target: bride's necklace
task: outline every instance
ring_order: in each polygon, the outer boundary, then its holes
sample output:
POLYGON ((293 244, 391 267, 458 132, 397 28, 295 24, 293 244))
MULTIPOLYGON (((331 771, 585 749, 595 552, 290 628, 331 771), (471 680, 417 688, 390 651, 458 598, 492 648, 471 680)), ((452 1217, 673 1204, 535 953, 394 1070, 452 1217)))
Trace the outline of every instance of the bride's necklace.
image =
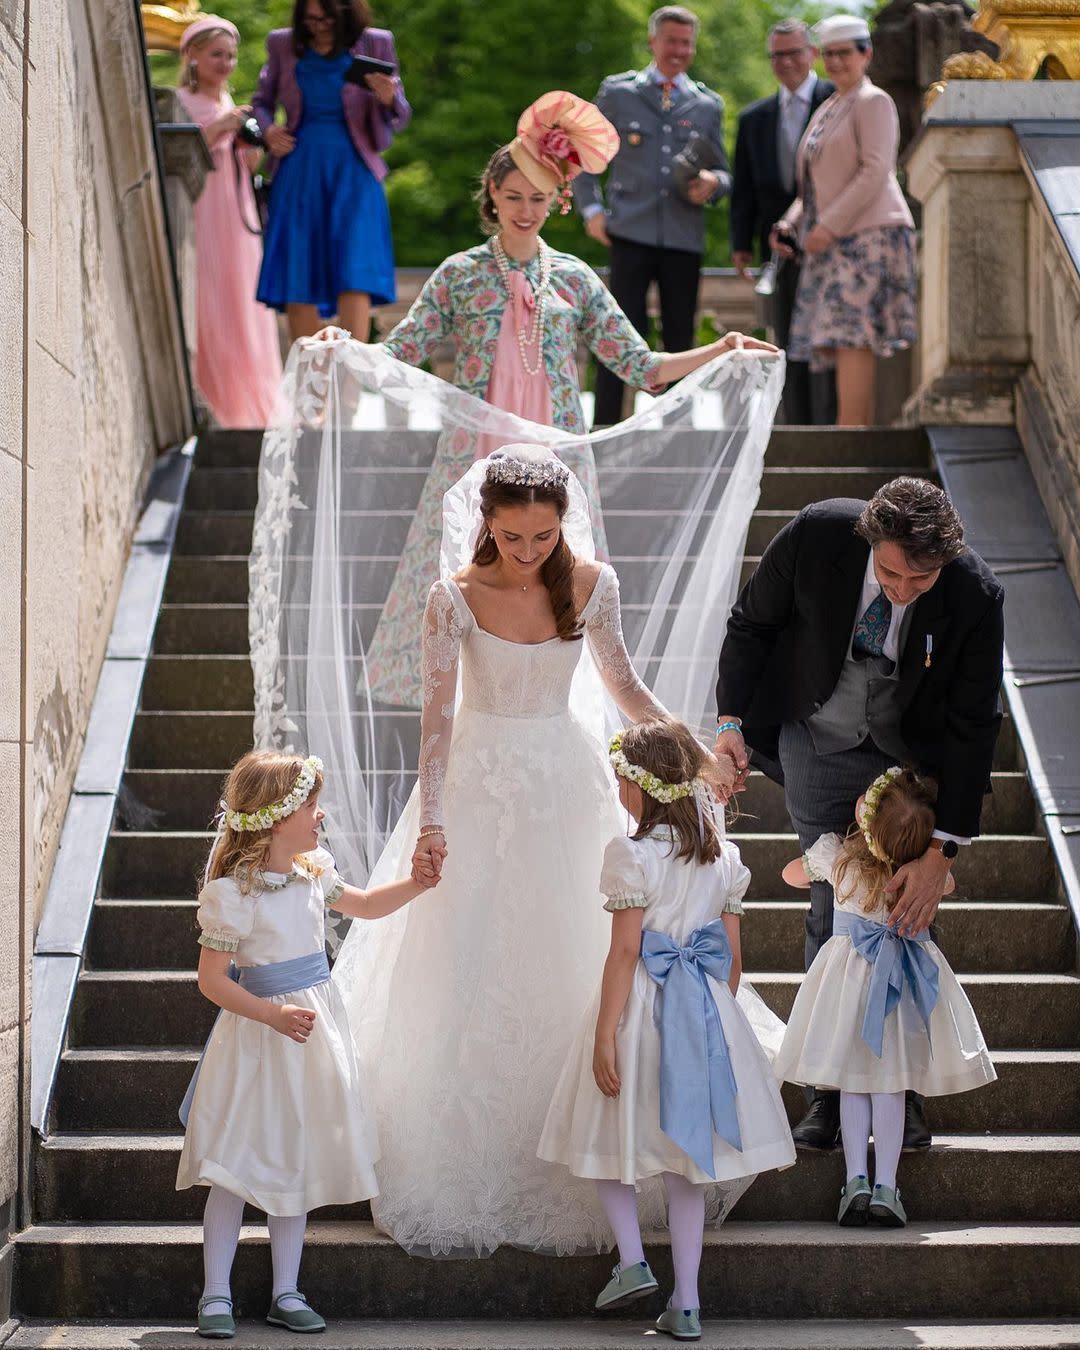
MULTIPOLYGON (((543 365, 542 335, 543 331, 548 287, 551 275, 551 255, 543 241, 538 239, 538 249, 540 261, 540 271, 537 288, 533 288, 534 302, 531 324, 526 328, 517 328, 516 332, 521 362, 526 373, 531 376, 538 375, 543 365), (535 344, 536 350, 536 361, 535 366, 530 363, 528 352, 535 344)), ((509 278, 510 270, 508 258, 500 237, 496 234, 491 241, 494 257, 511 304, 513 299, 509 278)))

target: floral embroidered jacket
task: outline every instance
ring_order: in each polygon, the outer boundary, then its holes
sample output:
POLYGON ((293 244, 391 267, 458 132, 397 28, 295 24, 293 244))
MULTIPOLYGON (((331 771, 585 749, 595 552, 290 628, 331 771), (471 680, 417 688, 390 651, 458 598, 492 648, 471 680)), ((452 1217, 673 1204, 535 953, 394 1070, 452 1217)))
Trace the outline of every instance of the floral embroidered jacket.
MULTIPOLYGON (((575 434, 586 430, 580 399, 576 357, 578 343, 582 338, 597 358, 633 387, 647 387, 660 359, 634 328, 595 272, 575 256, 551 250, 552 268, 546 307, 543 349, 555 426, 575 434)), ((387 335, 386 348, 406 364, 421 365, 441 342, 452 340, 456 349, 453 384, 483 400, 489 386, 502 318, 508 297, 489 243, 449 256, 430 277, 404 319, 387 335)), ((523 266, 533 287, 538 283, 540 265, 538 256, 523 266)), ((523 267, 510 259, 512 268, 523 267)))

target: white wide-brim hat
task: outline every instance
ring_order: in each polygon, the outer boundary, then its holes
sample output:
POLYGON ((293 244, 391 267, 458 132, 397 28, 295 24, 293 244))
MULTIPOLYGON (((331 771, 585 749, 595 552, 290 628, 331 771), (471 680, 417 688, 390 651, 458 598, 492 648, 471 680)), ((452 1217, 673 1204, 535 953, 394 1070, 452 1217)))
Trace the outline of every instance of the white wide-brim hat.
POLYGON ((824 19, 817 23, 812 30, 817 46, 823 48, 829 44, 840 42, 872 41, 869 27, 864 19, 855 16, 839 14, 824 19))

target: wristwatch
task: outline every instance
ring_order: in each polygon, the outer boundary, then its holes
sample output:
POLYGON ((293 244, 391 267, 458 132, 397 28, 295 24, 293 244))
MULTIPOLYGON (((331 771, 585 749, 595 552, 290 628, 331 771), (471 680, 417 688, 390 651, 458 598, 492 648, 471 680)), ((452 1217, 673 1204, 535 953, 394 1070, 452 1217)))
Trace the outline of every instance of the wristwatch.
POLYGON ((951 861, 957 857, 959 851, 959 847, 955 840, 947 839, 932 838, 930 847, 935 848, 940 851, 945 859, 951 861))

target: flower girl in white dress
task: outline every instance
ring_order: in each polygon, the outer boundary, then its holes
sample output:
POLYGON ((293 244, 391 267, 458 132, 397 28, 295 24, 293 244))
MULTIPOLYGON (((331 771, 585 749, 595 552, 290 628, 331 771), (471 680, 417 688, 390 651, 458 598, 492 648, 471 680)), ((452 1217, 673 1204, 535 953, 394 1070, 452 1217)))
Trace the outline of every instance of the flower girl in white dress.
MULTIPOLYGON (((935 830, 935 785, 907 769, 893 767, 876 779, 856 803, 856 822, 845 839, 827 833, 783 870, 786 882, 807 888, 813 880, 831 881, 835 896, 833 935, 820 949, 796 996, 775 1070, 783 1080, 840 1091, 842 1137, 847 1174, 837 1213, 841 1226, 904 1226, 906 1215, 895 1180, 902 1145, 906 1090, 930 1096, 958 1093, 994 1081, 996 1074, 971 1004, 928 930, 903 938, 887 923, 891 902, 885 888, 896 868, 923 855, 935 830), (872 1132, 875 1146, 874 1187, 868 1181, 868 1141, 872 1132)), ((950 874, 945 893, 955 888, 950 874)))
POLYGON ((245 754, 232 770, 225 785, 221 831, 212 850, 199 900, 199 990, 221 1009, 180 1113, 186 1132, 175 1187, 210 1186, 204 1214, 204 1292, 199 1304, 198 1331, 205 1338, 228 1339, 234 1335, 230 1279, 245 1201, 267 1212, 274 1279, 268 1322, 299 1332, 320 1332, 326 1325, 296 1289, 308 1208, 377 1196, 374 1165, 378 1157, 376 1135, 344 1005, 331 981, 324 946, 324 916, 328 906, 365 920, 394 913, 434 882, 401 881, 363 891, 346 885, 336 872, 331 854, 318 846, 322 765, 318 758, 264 751, 245 754))
POLYGON ((712 1183, 736 1183, 766 1169, 788 1167, 796 1156, 776 1077, 748 1019, 734 999, 741 972, 740 917, 750 874, 715 820, 702 774, 708 756, 686 726, 672 721, 647 721, 631 727, 613 739, 610 756, 617 778, 620 801, 636 824, 632 835, 614 837, 606 847, 600 887, 612 916, 611 941, 600 990, 587 1013, 554 1094, 537 1152, 542 1159, 563 1164, 576 1176, 594 1179, 618 1245, 619 1263, 595 1303, 598 1310, 617 1307, 654 1292, 658 1284, 644 1258, 637 1203, 637 1183, 662 1175, 667 1195, 675 1278, 673 1296, 655 1326, 680 1340, 700 1338, 698 1278, 704 1231, 706 1191, 712 1183))

